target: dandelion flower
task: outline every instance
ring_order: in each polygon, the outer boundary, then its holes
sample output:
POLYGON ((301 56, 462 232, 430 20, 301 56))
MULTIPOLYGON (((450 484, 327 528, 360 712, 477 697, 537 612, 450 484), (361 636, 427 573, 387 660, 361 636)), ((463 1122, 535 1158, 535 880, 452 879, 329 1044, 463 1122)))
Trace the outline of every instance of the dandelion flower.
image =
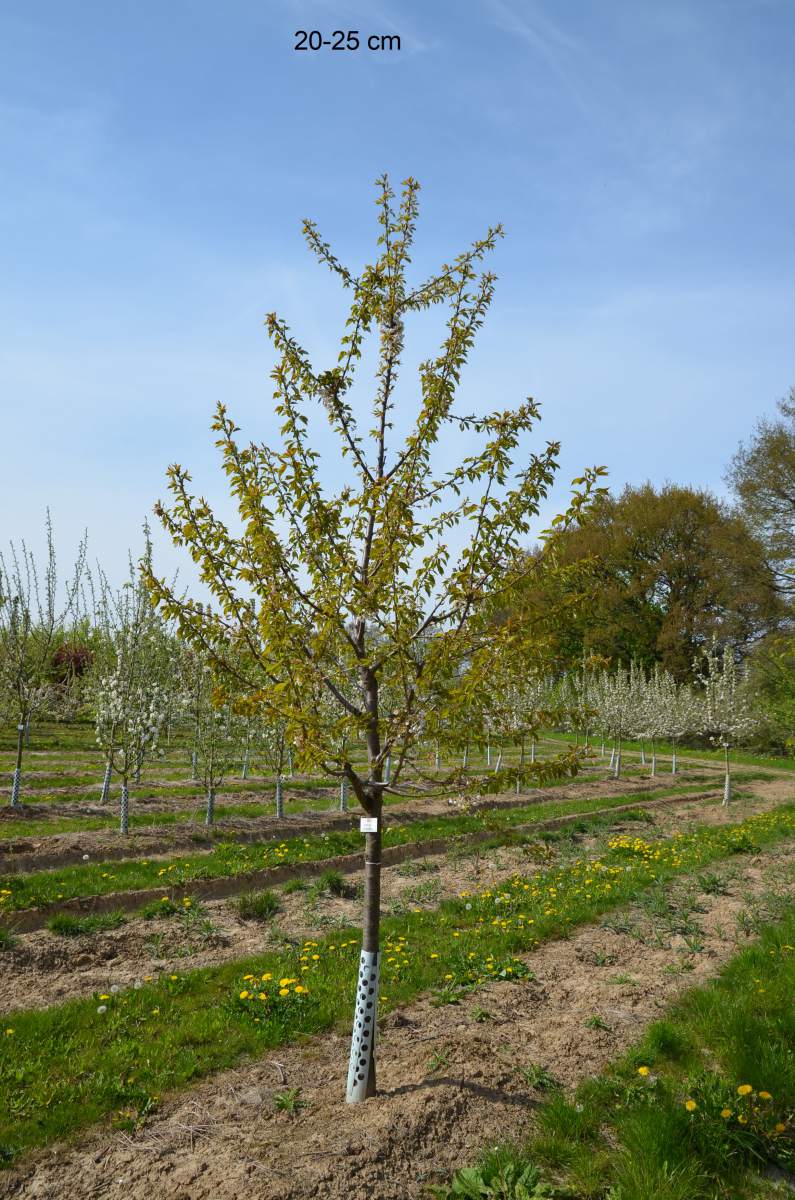
POLYGON ((752 1086, 748 1084, 744 1084, 737 1087, 737 1094, 740 1096, 745 1096, 751 1094, 753 1090, 752 1086))
POLYGON ((289 995, 289 987, 283 987, 279 989, 279 995, 283 997, 289 995))
POLYGON ((728 1108, 725 1108, 721 1110, 720 1116, 724 1119, 729 1119, 732 1115, 732 1110, 728 1108))
POLYGON ((688 1112, 694 1112, 698 1107, 697 1103, 692 1099, 690 1098, 685 1101, 685 1107, 688 1112))
POLYGON ((649 1066, 643 1065, 637 1069, 637 1073, 645 1078, 649 1075, 650 1071, 649 1066))
POLYGON ((758 1093, 760 1099, 765 1101, 772 1100, 772 1095, 768 1092, 763 1090, 758 1093))

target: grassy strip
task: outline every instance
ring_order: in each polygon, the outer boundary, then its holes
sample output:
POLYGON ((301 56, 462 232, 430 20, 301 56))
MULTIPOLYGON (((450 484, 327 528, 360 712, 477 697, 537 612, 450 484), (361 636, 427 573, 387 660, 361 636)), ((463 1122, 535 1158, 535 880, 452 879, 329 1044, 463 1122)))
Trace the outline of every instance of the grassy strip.
POLYGON ((557 1092, 546 1102, 536 1117, 536 1132, 525 1147, 506 1147, 487 1153, 475 1167, 458 1172, 449 1187, 437 1190, 437 1200, 481 1196, 618 1197, 622 1200, 712 1200, 719 1196, 738 1198, 774 1193, 760 1191, 760 1173, 771 1167, 790 1173, 795 1169, 795 1006, 795 902, 783 903, 781 920, 761 926, 759 941, 738 954, 709 986, 689 991, 646 1031, 645 1038, 598 1078, 584 1082, 569 1101, 557 1092))
MULTIPOLYGON (((733 748, 730 752, 730 762, 779 770, 795 771, 795 758, 770 755, 757 755, 733 748)), ((684 765, 689 759, 714 761, 718 767, 724 764, 724 749, 696 749, 679 745, 677 749, 677 760, 684 765)), ((622 740, 622 751, 632 751, 639 752, 643 747, 648 762, 651 762, 651 743, 647 740, 643 744, 638 740, 622 740)), ((559 742, 569 746, 574 746, 575 742, 571 735, 564 732, 546 731, 542 734, 544 739, 559 742)), ((672 743, 659 741, 655 744, 658 760, 662 757, 670 757, 673 749, 672 743)), ((591 749, 597 751, 601 744, 600 739, 592 736, 590 740, 591 749)), ((610 742, 606 740, 606 750, 609 754, 610 742)))
MULTIPOLYGON (((185 884, 197 880, 237 876, 286 863, 312 862, 362 850, 361 833, 354 829, 260 843, 222 843, 210 851, 163 860, 135 859, 83 864, 32 873, 0 876, 0 912, 6 913, 75 898, 185 884)), ((446 815, 404 825, 390 825, 383 834, 386 847, 492 829, 497 831, 530 821, 534 823, 576 812, 585 815, 595 810, 647 799, 688 794, 702 789, 701 782, 679 788, 566 801, 551 802, 512 809, 491 809, 472 814, 446 815)))
MULTIPOLYGON (((359 936, 353 929, 300 947, 145 983, 127 992, 74 1001, 42 1011, 19 1012, 7 1017, 0 1071, 0 1091, 7 1103, 0 1117, 0 1144, 8 1161, 25 1148, 69 1134, 105 1116, 129 1128, 153 1110, 164 1090, 181 1087, 213 1070, 348 1020, 358 967, 359 936)), ((447 900, 435 911, 416 911, 383 920, 382 1006, 386 1010, 414 999, 420 993, 436 988, 438 1002, 454 1003, 493 978, 514 979, 527 974, 527 966, 513 956, 532 950, 543 939, 565 936, 572 928, 630 900, 649 887, 732 854, 753 851, 795 834, 795 806, 788 806, 732 826, 708 827, 652 843, 624 835, 610 838, 601 857, 584 856, 556 869, 513 878, 502 889, 447 900)))

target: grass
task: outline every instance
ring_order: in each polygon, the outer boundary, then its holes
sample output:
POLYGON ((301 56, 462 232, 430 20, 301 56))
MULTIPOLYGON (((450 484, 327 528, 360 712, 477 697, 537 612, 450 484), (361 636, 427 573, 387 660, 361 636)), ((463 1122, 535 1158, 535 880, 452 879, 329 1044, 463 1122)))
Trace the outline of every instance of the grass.
POLYGON ((124 913, 120 911, 99 914, 92 914, 81 917, 76 917, 69 914, 57 914, 48 921, 46 926, 49 931, 60 936, 71 937, 90 935, 120 927, 127 921, 124 913))
POLYGON ((510 1145, 490 1151, 474 1167, 457 1172, 450 1185, 437 1191, 438 1200, 492 1195, 515 1199, 537 1193, 521 1191, 514 1181, 525 1175, 543 1196, 608 1197, 624 1200, 707 1200, 761 1196, 762 1176, 772 1168, 791 1181, 795 1163, 795 1007, 795 904, 788 902, 780 919, 762 926, 759 941, 740 952, 711 984, 688 992, 668 1009, 665 1017, 650 1026, 641 1041, 599 1077, 585 1081, 570 1098, 555 1094, 539 1111, 533 1134, 524 1146, 510 1145), (488 1191, 498 1162, 508 1190, 488 1191))
MULTIPOLYGON (((256 870, 296 862, 315 862, 342 854, 353 853, 362 849, 361 833, 353 830, 247 844, 222 842, 209 852, 186 854, 167 860, 132 859, 81 864, 32 873, 0 876, 0 914, 75 898, 160 887, 167 888, 213 878, 243 876, 256 870)), ((484 830, 509 831, 514 825, 532 825, 559 816, 588 813, 651 798, 646 792, 533 804, 513 809, 493 808, 473 814, 445 815, 404 825, 392 824, 385 829, 384 845, 400 845, 441 837, 453 837, 484 830)), ((704 789, 700 782, 654 792, 653 799, 685 795, 704 789)), ((572 836, 563 831, 552 836, 572 836)))
POLYGON ((235 899, 234 906, 239 916, 244 920, 254 920, 265 921, 269 920, 279 911, 280 905, 277 895, 271 890, 264 890, 260 891, 248 891, 243 893, 235 899))
MULTIPOLYGON (((735 748, 730 751, 730 762, 738 764, 780 770, 795 771, 795 757, 756 754, 742 749, 735 748)), ((722 766, 724 761, 724 750, 718 749, 684 747, 680 745, 677 749, 677 761, 684 766, 688 760, 696 759, 706 761, 714 761, 718 766, 722 766)), ((673 747, 669 742, 658 742, 656 747, 658 775, 664 772, 664 764, 659 760, 671 757, 673 747)), ((570 734, 552 731, 548 731, 543 734, 543 739, 575 745, 570 734)), ((640 753, 642 743, 638 740, 622 740, 622 754, 626 751, 640 753)), ((651 743, 647 741, 643 743, 648 768, 651 762, 651 743)), ((600 738, 592 736, 590 740, 591 749, 597 751, 601 744, 600 738)), ((610 743, 606 738, 606 758, 609 762, 610 743)))
MULTIPOLYGON (((165 1090, 177 1088, 247 1055, 258 1056, 276 1046, 335 1027, 347 1028, 359 959, 359 936, 352 928, 291 948, 159 980, 108 999, 105 1012, 98 1014, 96 999, 78 999, 52 1008, 14 1013, 4 1019, 11 1030, 0 1063, 0 1091, 7 1105, 0 1115, 0 1140, 9 1155, 72 1133, 105 1116, 126 1127, 151 1110, 165 1090)), ((653 843, 623 835, 610 838, 601 857, 584 856, 555 869, 512 878, 505 887, 446 901, 435 910, 409 913, 382 921, 382 1006, 387 1011, 433 989, 444 990, 453 1004, 494 980, 513 980, 529 973, 517 955, 532 950, 541 940, 568 935, 572 928, 630 900, 663 880, 700 870, 750 842, 759 847, 795 835, 795 806, 788 806, 734 826, 704 828, 653 843)))

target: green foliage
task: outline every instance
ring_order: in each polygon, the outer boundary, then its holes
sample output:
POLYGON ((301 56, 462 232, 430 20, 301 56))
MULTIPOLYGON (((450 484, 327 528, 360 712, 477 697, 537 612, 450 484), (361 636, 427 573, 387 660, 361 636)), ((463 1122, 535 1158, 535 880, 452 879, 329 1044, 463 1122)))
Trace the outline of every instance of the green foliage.
POLYGON ((302 1109, 310 1107, 309 1102, 301 1098, 301 1087, 288 1088, 283 1092, 274 1095, 274 1105, 277 1110, 285 1112, 293 1116, 302 1109))
MULTIPOLYGON (((178 464, 169 468, 170 505, 156 508, 174 543, 191 553, 213 604, 200 605, 147 572, 153 598, 188 643, 209 653, 227 693, 282 721, 299 769, 345 772, 359 801, 369 812, 379 811, 385 756, 392 755, 394 787, 407 767, 414 766, 423 718, 442 710, 454 728, 493 672, 495 655, 513 654, 521 644, 529 662, 541 655, 540 642, 525 629, 491 619, 492 596, 528 570, 522 544, 549 493, 557 468, 557 443, 531 453, 524 442, 540 414, 534 401, 480 416, 461 414, 454 401, 461 374, 493 297, 495 276, 481 265, 503 233, 497 225, 425 282, 409 280, 410 253, 418 214, 418 183, 407 178, 397 199, 386 176, 377 181, 379 234, 375 259, 356 275, 342 264, 309 220, 303 230, 310 249, 350 293, 350 312, 334 365, 316 368, 285 322, 272 312, 266 322, 277 359, 272 375, 281 446, 238 441, 239 429, 221 404, 212 426, 242 527, 238 536, 192 491, 190 474, 178 464), (448 310, 442 347, 419 365, 417 405, 402 444, 391 439, 407 319, 436 305, 448 310), (335 459, 346 475, 335 492, 324 486, 313 420, 316 412, 328 422, 335 459), (377 361, 370 412, 353 405, 354 385, 369 336, 377 338, 377 361), (458 441, 463 454, 457 466, 444 470, 436 461, 436 444, 458 441), (363 733, 368 743, 367 767, 352 760, 351 751, 363 733)), ((599 490, 600 469, 590 469, 577 479, 567 511, 554 519, 532 568, 538 577, 557 570, 554 547, 561 532, 580 519, 599 490)))
POLYGON ((119 927, 125 923, 127 918, 121 910, 104 913, 88 915, 83 917, 76 917, 66 913, 56 914, 47 921, 47 929, 51 932, 60 936, 71 937, 95 934, 119 927))
POLYGON ((595 564, 590 605, 566 604, 567 590, 554 575, 539 583, 531 578, 515 599, 515 619, 533 620, 550 604, 558 613, 555 635, 559 657, 575 666, 585 655, 596 654, 616 664, 635 661, 648 668, 659 662, 679 680, 690 679, 693 659, 714 634, 736 646, 748 647, 779 622, 783 609, 762 543, 751 531, 744 519, 706 491, 670 484, 657 491, 649 483, 600 500, 583 523, 565 532, 558 547, 564 563, 581 561, 589 555, 595 564))
POLYGON ((318 892, 324 892, 337 897, 344 898, 350 895, 351 886, 339 870, 330 869, 323 872, 317 880, 314 886, 318 892))
POLYGON ((542 1181, 540 1172, 518 1148, 503 1147, 485 1153, 476 1166, 458 1170, 448 1186, 434 1190, 435 1200, 551 1200, 555 1198, 574 1197, 575 1193, 571 1189, 557 1186, 542 1181))
POLYGON ((271 890, 245 892, 235 899, 235 907, 240 917, 245 920, 269 920, 279 911, 280 905, 278 896, 271 890))

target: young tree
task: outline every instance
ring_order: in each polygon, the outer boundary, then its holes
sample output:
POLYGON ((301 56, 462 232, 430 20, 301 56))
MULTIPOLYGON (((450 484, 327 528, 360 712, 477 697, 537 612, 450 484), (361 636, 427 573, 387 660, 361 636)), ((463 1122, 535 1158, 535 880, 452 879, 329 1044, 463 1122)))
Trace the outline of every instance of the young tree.
MULTIPOLYGON (((492 299, 495 276, 478 268, 502 232, 497 226, 423 284, 409 283, 408 270, 418 208, 418 184, 407 179, 397 206, 388 180, 378 180, 379 255, 357 275, 341 263, 308 220, 303 229, 311 250, 351 294, 350 312, 336 365, 317 370, 283 321, 271 313, 266 323, 278 360, 272 375, 283 448, 237 442, 238 428, 220 405, 213 426, 243 527, 237 535, 190 491, 190 474, 176 464, 168 470, 172 504, 156 508, 176 545, 188 548, 214 601, 211 610, 179 596, 162 580, 148 576, 153 596, 189 642, 204 649, 238 692, 248 691, 264 710, 283 720, 299 766, 346 778, 366 815, 363 938, 346 1098, 354 1104, 375 1093, 374 1037, 378 993, 382 809, 387 758, 392 762, 391 788, 398 791, 414 758, 420 718, 443 680, 450 687, 467 661, 466 688, 479 688, 488 676, 495 645, 520 635, 485 618, 486 599, 516 577, 521 545, 556 472, 558 445, 551 443, 538 455, 519 448, 539 413, 534 401, 484 416, 461 415, 452 408, 460 375, 492 299), (406 317, 442 303, 449 311, 441 351, 419 365, 419 400, 416 418, 401 445, 391 440, 406 317), (377 333, 378 347, 369 428, 361 426, 350 394, 367 336, 377 333), (321 471, 313 406, 324 416, 340 450, 329 449, 330 462, 345 475, 333 491, 321 471), (433 449, 440 441, 448 454, 457 429, 473 450, 447 471, 434 466, 433 449), (368 757, 364 768, 349 752, 362 733, 368 757)), ((583 512, 595 489, 599 469, 586 472, 557 528, 565 528, 583 512)), ((538 558, 535 570, 552 569, 549 554, 538 558)))
POLYGON ((152 570, 152 549, 149 530, 145 527, 145 549, 138 568, 130 560, 130 578, 116 594, 101 574, 95 621, 102 633, 101 652, 96 655, 89 678, 88 689, 93 701, 97 744, 102 750, 106 765, 102 793, 103 802, 107 800, 113 771, 121 778, 120 831, 126 835, 129 827, 129 781, 138 781, 144 762, 157 751, 162 730, 174 703, 173 696, 180 689, 174 642, 153 605, 143 579, 152 570))
MULTIPOLYGON (((729 805, 732 795, 729 751, 734 744, 752 732, 758 721, 751 694, 744 672, 738 668, 732 647, 725 646, 721 655, 714 644, 704 652, 704 667, 697 677, 703 688, 703 713, 704 729, 713 743, 721 745, 724 749, 725 773, 723 805, 729 805)), ((693 666, 698 671, 698 661, 693 666)))
POLYGON ((76 618, 80 594, 80 583, 85 561, 85 537, 80 543, 72 576, 66 583, 60 598, 51 519, 48 511, 46 521, 47 561, 42 574, 33 554, 23 542, 18 550, 12 542, 7 558, 0 551, 0 692, 4 699, 4 706, 17 723, 17 748, 10 803, 15 808, 20 802, 23 751, 25 734, 33 717, 55 694, 51 672, 51 658, 65 625, 76 618))
POLYGON ((181 656, 181 675, 184 691, 182 707, 190 716, 193 732, 194 776, 203 783, 206 801, 205 822, 209 827, 214 824, 216 792, 234 763, 238 760, 241 742, 245 739, 247 747, 251 734, 245 728, 245 721, 233 714, 228 706, 215 703, 215 686, 210 665, 203 656, 186 647, 181 656))

